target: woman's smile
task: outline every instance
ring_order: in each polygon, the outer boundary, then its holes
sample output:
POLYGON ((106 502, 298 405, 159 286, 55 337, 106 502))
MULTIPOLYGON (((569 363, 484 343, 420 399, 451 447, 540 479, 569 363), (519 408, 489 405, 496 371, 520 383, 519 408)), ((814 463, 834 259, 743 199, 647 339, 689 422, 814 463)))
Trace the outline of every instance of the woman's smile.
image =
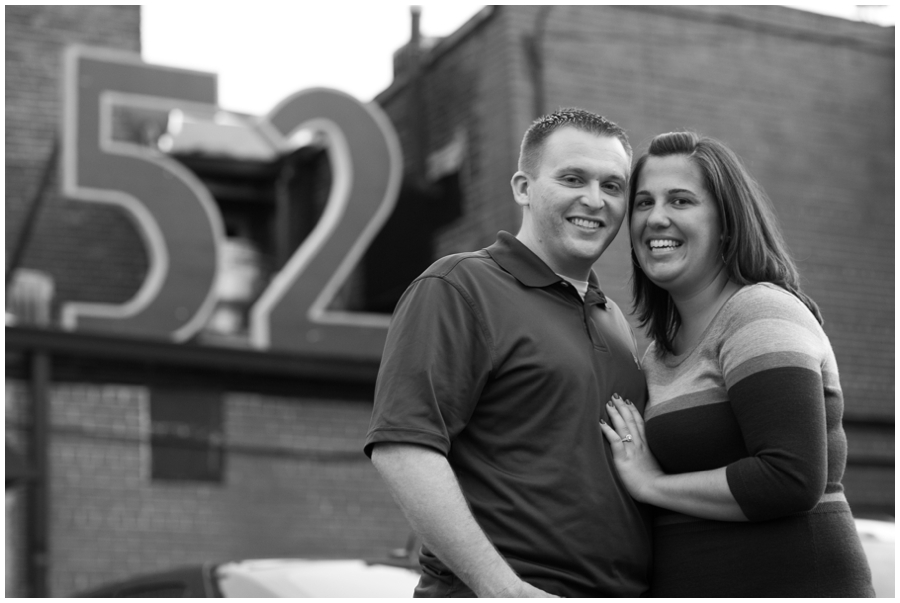
POLYGON ((705 188, 700 168, 689 158, 682 154, 662 157, 650 157, 640 174, 632 212, 631 233, 636 256, 647 277, 657 285, 669 291, 689 294, 707 285, 719 271, 721 264, 719 251, 721 239, 718 208, 714 198, 705 188))

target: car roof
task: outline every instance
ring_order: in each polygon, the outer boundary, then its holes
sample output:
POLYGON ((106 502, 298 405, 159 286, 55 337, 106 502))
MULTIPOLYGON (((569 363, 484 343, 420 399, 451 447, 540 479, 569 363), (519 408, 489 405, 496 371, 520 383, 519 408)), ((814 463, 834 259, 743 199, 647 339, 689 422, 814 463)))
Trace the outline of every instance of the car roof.
POLYGON ((420 575, 418 570, 355 559, 327 560, 317 559, 258 559, 220 564, 214 572, 219 588, 225 597, 262 597, 266 596, 293 597, 411 597, 420 575))

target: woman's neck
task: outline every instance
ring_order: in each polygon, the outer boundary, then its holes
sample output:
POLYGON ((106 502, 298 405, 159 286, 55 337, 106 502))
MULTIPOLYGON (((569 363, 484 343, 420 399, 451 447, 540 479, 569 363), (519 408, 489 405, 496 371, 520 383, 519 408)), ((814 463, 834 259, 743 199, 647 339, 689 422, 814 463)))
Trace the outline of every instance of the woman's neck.
POLYGON ((672 295, 673 301, 679 314, 681 323, 673 340, 673 349, 677 355, 687 351, 697 342, 713 319, 724 304, 736 291, 740 289, 740 285, 728 279, 726 271, 723 266, 710 283, 702 288, 687 295, 672 295))

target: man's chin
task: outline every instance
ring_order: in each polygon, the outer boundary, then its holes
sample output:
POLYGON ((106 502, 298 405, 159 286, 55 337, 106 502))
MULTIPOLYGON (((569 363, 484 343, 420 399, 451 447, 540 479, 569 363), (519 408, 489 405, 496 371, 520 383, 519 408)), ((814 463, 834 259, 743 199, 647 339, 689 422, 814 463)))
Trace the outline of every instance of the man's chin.
POLYGON ((601 241, 580 241, 570 247, 572 254, 584 260, 592 263, 598 260, 602 254, 607 248, 610 242, 608 239, 601 241))

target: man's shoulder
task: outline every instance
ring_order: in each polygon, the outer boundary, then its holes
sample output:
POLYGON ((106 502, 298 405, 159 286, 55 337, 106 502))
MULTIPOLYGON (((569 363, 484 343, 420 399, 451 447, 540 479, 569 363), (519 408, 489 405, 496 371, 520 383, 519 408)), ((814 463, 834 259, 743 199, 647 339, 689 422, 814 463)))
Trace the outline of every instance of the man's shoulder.
POLYGON ((607 306, 607 310, 619 316, 625 317, 619 305, 609 296, 605 296, 607 306))
POLYGON ((632 331, 631 327, 626 318, 624 313, 614 299, 609 296, 605 296, 606 302, 606 311, 616 318, 624 327, 628 332, 632 331))
POLYGON ((484 271, 489 265, 496 264, 485 249, 475 251, 458 253, 445 256, 437 260, 419 276, 416 280, 427 278, 437 278, 446 279, 465 274, 477 274, 484 271))

